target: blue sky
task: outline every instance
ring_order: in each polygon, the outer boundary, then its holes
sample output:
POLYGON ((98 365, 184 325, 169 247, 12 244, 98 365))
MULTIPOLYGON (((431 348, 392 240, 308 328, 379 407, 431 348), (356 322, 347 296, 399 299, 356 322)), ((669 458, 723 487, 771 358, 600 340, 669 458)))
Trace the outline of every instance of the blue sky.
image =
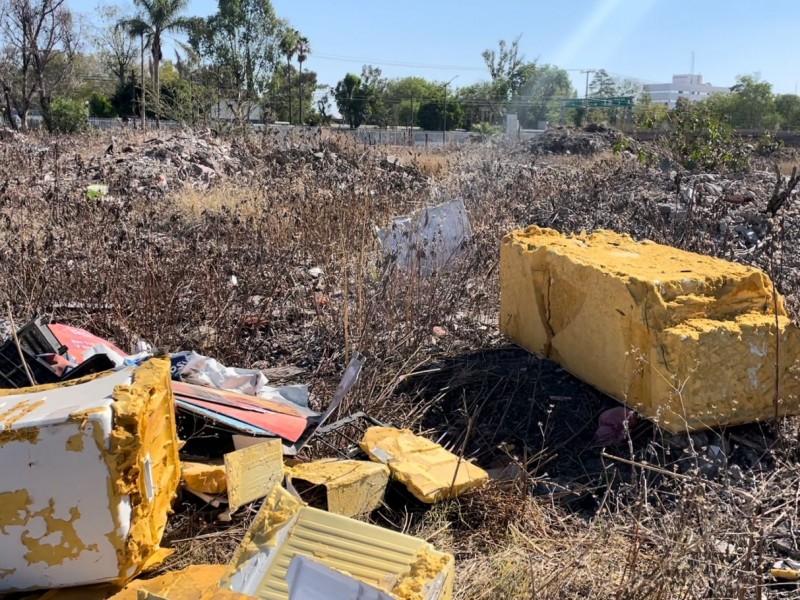
MULTIPOLYGON (((673 74, 690 72, 694 52, 694 71, 714 85, 732 86, 737 75, 757 73, 780 93, 794 93, 800 80, 796 43, 800 28, 797 0, 632 0, 405 0, 401 2, 341 0, 272 0, 277 13, 310 39, 313 53, 304 66, 317 72, 321 83, 334 84, 349 71, 358 73, 365 62, 382 68, 385 77, 416 75, 444 82, 457 75, 453 88, 489 78, 480 55, 485 48, 496 47, 498 39, 512 39, 522 33, 521 47, 526 57, 568 69, 581 96, 586 82, 578 70, 604 68, 615 76, 636 78, 646 82, 667 82, 673 74)), ((190 0, 188 15, 208 15, 216 9, 216 0, 190 0)), ((98 0, 68 0, 73 9, 90 17, 98 0)))

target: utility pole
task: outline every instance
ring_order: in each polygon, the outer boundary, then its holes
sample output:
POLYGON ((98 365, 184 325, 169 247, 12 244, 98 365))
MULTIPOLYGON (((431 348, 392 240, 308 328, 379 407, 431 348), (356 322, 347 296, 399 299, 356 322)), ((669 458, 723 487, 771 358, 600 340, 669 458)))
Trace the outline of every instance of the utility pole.
POLYGON ((446 143, 446 129, 447 117, 446 113, 447 109, 447 87, 459 76, 457 75, 443 85, 444 89, 444 98, 443 121, 443 148, 446 143))
POLYGON ((589 75, 597 71, 594 69, 585 69, 580 72, 586 74, 586 81, 584 103, 584 119, 588 119, 588 99, 589 79, 589 75))
POLYGON ((141 109, 142 129, 146 131, 146 92, 145 85, 144 62, 144 36, 143 33, 140 37, 141 49, 141 87, 142 91, 141 96, 141 109))

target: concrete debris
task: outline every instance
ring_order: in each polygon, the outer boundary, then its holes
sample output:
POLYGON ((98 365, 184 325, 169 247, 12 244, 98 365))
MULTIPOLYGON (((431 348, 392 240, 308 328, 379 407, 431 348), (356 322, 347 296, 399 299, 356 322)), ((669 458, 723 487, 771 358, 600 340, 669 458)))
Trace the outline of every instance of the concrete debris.
POLYGON ((0 562, 5 572, 0 581, 0 591, 62 587, 105 582, 125 582, 164 559, 170 552, 159 547, 179 480, 178 447, 168 361, 157 358, 138 368, 90 376, 79 381, 1 392, 3 409, 0 415, 0 468, 5 475, 0 484, 0 562))
POLYGON ((454 498, 468 491, 482 486, 488 479, 488 474, 482 469, 462 458, 455 455, 436 443, 415 435, 409 429, 397 429, 389 427, 369 427, 359 445, 371 460, 388 465, 393 478, 406 486, 415 497, 424 503, 434 503, 445 499, 454 498))
POLYGON ((423 276, 429 276, 440 270, 455 267, 462 250, 472 237, 472 230, 463 200, 458 199, 447 203, 422 209, 407 216, 395 218, 388 227, 376 230, 384 255, 388 259, 395 261, 400 268, 417 272, 423 276))
POLYGON ((367 461, 328 459, 296 464, 288 469, 289 480, 302 497, 313 496, 320 488, 325 492, 321 508, 333 513, 349 517, 354 517, 371 512, 380 506, 389 480, 390 468, 385 465, 367 461))
POLYGON ((500 270, 501 290, 500 328, 510 339, 538 355, 551 358, 576 375, 673 433, 775 418, 775 372, 778 364, 781 417, 800 413, 800 380, 794 374, 794 361, 800 350, 800 332, 788 317, 780 294, 774 307, 772 281, 758 269, 647 242, 635 242, 629 237, 602 230, 590 235, 564 236, 553 230, 533 227, 507 235, 502 241, 500 270), (776 333, 779 337, 780 354, 776 356, 776 333))

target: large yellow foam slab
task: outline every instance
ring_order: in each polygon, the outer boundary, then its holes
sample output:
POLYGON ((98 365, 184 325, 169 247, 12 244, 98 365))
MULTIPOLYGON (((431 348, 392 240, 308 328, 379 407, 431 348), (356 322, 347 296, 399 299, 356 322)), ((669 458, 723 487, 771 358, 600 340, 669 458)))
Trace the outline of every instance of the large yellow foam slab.
POLYGON ((353 517, 373 511, 381 505, 388 482, 390 471, 388 466, 373 462, 353 460, 338 460, 334 459, 300 463, 290 468, 289 473, 293 481, 301 480, 316 486, 322 486, 326 489, 327 511, 344 516, 353 517))
POLYGON ((787 316, 781 296, 774 305, 772 281, 757 269, 648 242, 636 242, 629 237, 606 231, 565 237, 554 230, 533 227, 508 234, 502 241, 500 267, 501 295, 500 328, 510 339, 538 355, 552 359, 577 376, 673 432, 771 419, 775 414, 777 361, 777 404, 779 417, 800 413, 800 387, 795 362, 800 353, 800 335, 787 316))
POLYGON ((423 502, 430 503, 458 496, 466 491, 480 486, 488 480, 488 474, 482 469, 455 455, 439 445, 425 438, 414 435, 409 429, 397 429, 389 427, 369 427, 359 445, 371 459, 388 465, 394 478, 405 485, 413 495, 423 502))

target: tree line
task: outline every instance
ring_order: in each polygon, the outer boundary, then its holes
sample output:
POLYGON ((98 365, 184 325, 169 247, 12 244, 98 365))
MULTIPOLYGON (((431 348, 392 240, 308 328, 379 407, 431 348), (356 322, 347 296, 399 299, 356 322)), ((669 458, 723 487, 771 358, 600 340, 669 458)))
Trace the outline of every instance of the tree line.
MULTIPOLYGON (((359 73, 347 73, 335 86, 320 86, 316 73, 303 67, 312 51, 311 41, 275 12, 270 0, 218 0, 216 12, 205 18, 187 16, 188 0, 133 0, 131 6, 99 5, 90 24, 79 24, 64 0, 0 0, 0 111, 11 128, 28 129, 34 116, 54 131, 71 131, 85 124, 87 115, 152 120, 166 119, 199 124, 221 118, 242 125, 250 121, 273 121, 301 124, 329 123, 336 109, 348 126, 419 127, 426 129, 483 129, 502 125, 508 113, 516 114, 523 129, 566 119, 577 125, 600 120, 615 124, 627 120, 643 128, 669 126, 668 109, 651 101, 636 80, 614 78, 602 69, 595 71, 586 91, 590 98, 628 97, 634 100, 633 109, 585 108, 573 101, 566 111, 564 101, 579 98, 568 73, 560 67, 526 59, 520 50, 520 36, 481 53, 488 79, 461 87, 455 77, 449 81, 434 81, 421 77, 385 78, 380 68, 366 64, 359 73)), ((770 84, 750 76, 740 76, 729 94, 715 95, 702 103, 703 109, 736 128, 793 129, 800 128, 800 100, 796 95, 774 94, 770 84)))

